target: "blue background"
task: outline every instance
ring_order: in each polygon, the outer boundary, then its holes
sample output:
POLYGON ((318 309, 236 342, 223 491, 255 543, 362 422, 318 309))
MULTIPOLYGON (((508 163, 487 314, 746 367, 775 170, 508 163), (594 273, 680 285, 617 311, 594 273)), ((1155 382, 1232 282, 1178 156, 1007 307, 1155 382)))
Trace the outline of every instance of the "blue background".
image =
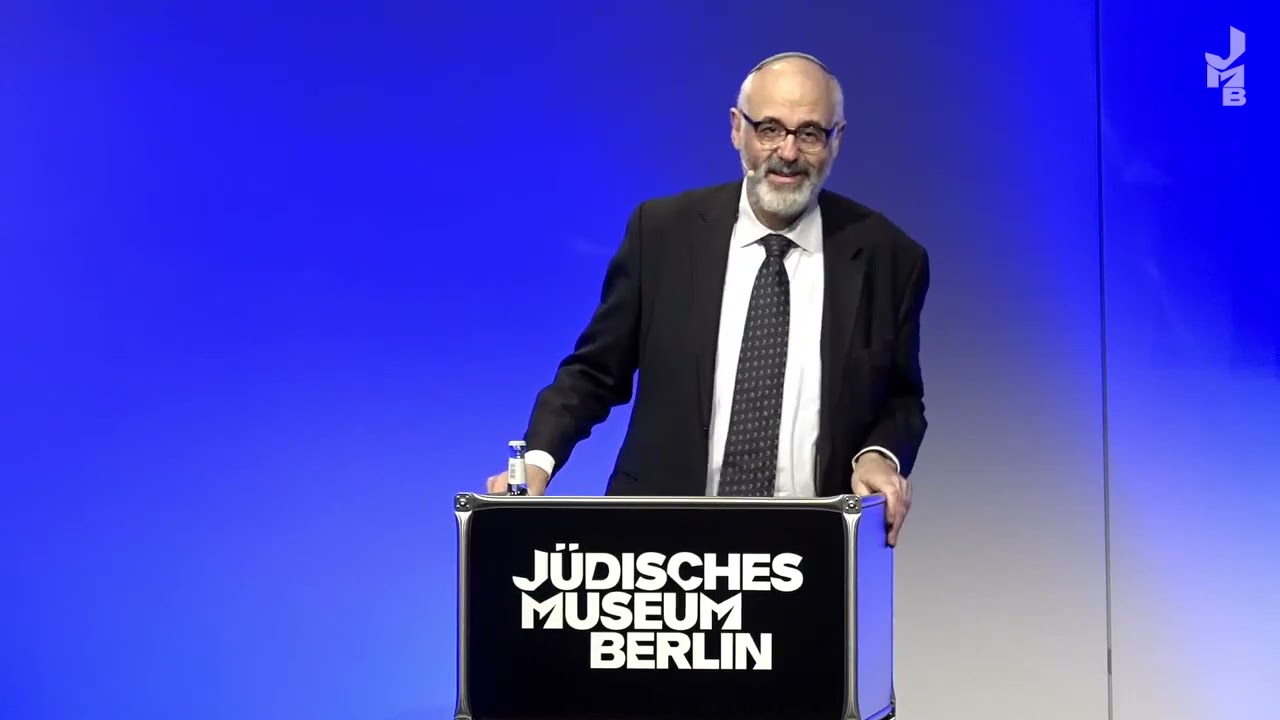
MULTIPOLYGON (((17 3, 0 10, 0 471, 0 718, 397 718, 442 718, 454 704, 454 495, 504 467, 506 441, 521 434, 532 400, 589 316, 628 212, 642 199, 736 176, 727 116, 743 74, 762 57, 789 48, 819 54, 844 81, 850 126, 831 186, 885 212, 931 250, 935 280, 926 312, 924 361, 931 422, 900 562, 899 700, 919 718, 962 705, 978 717, 1202 718, 1209 709, 1257 717, 1275 707, 1268 689, 1280 664, 1280 529, 1280 246, 1274 226, 1277 14, 1260 3, 1043 2, 767 3, 538 4, 17 3), (1247 31, 1247 106, 1227 109, 1205 84, 1204 51, 1226 55, 1230 25, 1247 31)), ((576 453, 556 492, 599 494, 626 419, 622 408, 576 453)))

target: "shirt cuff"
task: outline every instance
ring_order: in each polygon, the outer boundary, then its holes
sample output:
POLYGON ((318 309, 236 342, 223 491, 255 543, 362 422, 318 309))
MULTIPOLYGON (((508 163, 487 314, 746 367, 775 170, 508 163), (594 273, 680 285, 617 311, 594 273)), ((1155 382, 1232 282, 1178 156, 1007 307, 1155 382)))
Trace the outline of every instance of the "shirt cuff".
POLYGON ((549 478, 552 474, 555 467, 555 461, 549 453, 539 450, 528 450, 525 455, 526 464, 533 465, 543 470, 549 478))
POLYGON ((884 456, 892 462, 896 472, 901 472, 901 466, 896 456, 888 450, 879 446, 872 446, 864 449, 855 455, 853 462, 856 463, 859 457, 868 452, 876 452, 884 456))

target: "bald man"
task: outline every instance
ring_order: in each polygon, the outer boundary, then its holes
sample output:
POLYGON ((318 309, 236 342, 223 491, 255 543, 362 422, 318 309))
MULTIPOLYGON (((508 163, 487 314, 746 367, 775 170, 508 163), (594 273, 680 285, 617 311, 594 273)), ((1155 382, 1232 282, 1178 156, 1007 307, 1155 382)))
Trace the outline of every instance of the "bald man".
MULTIPOLYGON (((919 354, 921 313, 930 280, 927 251, 878 212, 824 188, 845 129, 841 84, 816 57, 790 52, 763 61, 747 75, 729 115, 732 143, 741 158, 744 179, 643 202, 631 215, 621 245, 607 269, 600 304, 552 382, 537 395, 526 433, 530 494, 543 494, 581 440, 615 408, 632 400, 633 381, 639 378, 630 423, 607 486, 610 495, 801 497, 880 493, 887 495, 888 542, 895 546, 912 499, 909 478, 926 430, 919 354)), ((489 492, 504 492, 505 474, 488 478, 489 492)))

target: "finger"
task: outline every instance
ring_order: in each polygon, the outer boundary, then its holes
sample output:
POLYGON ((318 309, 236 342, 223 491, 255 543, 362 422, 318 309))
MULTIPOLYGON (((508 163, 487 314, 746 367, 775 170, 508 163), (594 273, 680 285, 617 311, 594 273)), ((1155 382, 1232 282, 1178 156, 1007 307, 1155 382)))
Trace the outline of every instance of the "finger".
POLYGON ((889 546, 895 545, 903 516, 903 497, 899 488, 893 487, 885 490, 886 503, 885 520, 889 546))
POLYGON ((902 530, 905 524, 907 517, 907 511, 905 507, 896 515, 889 531, 889 546, 896 547, 902 530))
POLYGON ((912 487, 909 481, 899 476, 898 480, 901 490, 891 533, 891 545, 896 545, 899 537, 910 511, 912 500, 912 487))
POLYGON ((489 477, 487 481, 487 491, 491 494, 496 494, 500 493, 504 490, 503 486, 506 476, 500 474, 489 477))

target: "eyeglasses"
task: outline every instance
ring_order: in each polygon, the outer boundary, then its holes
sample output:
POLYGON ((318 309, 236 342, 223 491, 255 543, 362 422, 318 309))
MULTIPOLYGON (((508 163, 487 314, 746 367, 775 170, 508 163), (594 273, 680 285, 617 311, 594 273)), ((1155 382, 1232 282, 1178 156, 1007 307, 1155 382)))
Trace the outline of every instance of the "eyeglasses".
POLYGON ((826 128, 814 123, 806 123, 797 128, 789 128, 773 119, 755 120, 739 109, 743 118, 753 129, 761 145, 767 149, 772 149, 781 145, 790 134, 796 137, 797 145, 803 152, 810 153, 819 151, 826 147, 836 128, 826 128))

